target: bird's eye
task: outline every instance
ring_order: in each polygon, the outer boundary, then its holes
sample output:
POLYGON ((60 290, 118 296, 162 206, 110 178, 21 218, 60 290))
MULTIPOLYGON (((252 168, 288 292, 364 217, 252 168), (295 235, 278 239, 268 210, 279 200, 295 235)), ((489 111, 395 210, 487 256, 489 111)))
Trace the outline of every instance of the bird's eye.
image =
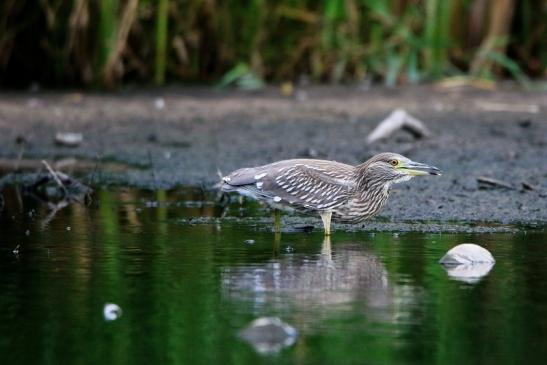
POLYGON ((396 166, 398 165, 399 161, 396 159, 391 159, 393 160, 389 160, 389 164, 395 167, 396 166))

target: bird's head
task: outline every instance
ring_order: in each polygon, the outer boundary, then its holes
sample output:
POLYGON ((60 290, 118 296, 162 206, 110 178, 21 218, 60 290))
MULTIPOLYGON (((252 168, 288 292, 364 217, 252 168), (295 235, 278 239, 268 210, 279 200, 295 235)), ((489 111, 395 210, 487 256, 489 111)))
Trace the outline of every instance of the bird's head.
POLYGON ((413 161, 399 154, 387 152, 376 155, 361 165, 361 170, 370 178, 388 183, 396 183, 409 180, 413 177, 425 175, 441 175, 440 170, 437 168, 426 164, 413 161))

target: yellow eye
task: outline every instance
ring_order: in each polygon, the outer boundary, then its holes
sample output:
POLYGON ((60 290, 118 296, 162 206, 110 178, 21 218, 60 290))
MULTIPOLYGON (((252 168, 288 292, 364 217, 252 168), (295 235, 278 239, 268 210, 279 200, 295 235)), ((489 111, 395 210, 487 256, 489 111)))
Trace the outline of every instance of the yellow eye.
POLYGON ((390 159, 388 163, 393 166, 395 167, 396 166, 400 163, 399 162, 397 159, 392 159, 391 161, 390 159))

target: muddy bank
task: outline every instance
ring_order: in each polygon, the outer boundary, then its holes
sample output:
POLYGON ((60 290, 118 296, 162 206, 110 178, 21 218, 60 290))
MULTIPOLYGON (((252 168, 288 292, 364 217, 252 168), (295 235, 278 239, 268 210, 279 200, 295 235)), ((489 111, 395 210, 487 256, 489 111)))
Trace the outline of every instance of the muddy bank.
POLYGON ((331 159, 354 164, 382 151, 399 152, 413 159, 438 166, 444 173, 442 177, 417 179, 397 186, 380 218, 394 222, 425 221, 447 222, 454 221, 541 224, 547 223, 547 100, 546 93, 511 90, 492 92, 463 89, 441 89, 429 86, 391 90, 381 89, 363 90, 351 87, 318 87, 302 90, 294 97, 282 97, 276 88, 253 94, 214 91, 207 89, 184 89, 108 94, 54 93, 5 93, 0 96, 0 156, 3 166, 0 170, 4 176, 15 161, 31 172, 35 160, 45 158, 51 161, 69 157, 86 161, 85 178, 96 184, 119 184, 153 188, 192 185, 210 187, 218 181, 217 170, 225 173, 240 167, 266 163, 285 158, 308 157, 331 159), (419 140, 401 130, 387 140, 368 145, 365 141, 369 132, 395 108, 403 108, 427 124, 433 134, 431 138, 419 140), (81 132, 84 141, 75 148, 55 144, 56 132, 81 132), (480 188, 477 177, 498 179, 514 188, 480 188))

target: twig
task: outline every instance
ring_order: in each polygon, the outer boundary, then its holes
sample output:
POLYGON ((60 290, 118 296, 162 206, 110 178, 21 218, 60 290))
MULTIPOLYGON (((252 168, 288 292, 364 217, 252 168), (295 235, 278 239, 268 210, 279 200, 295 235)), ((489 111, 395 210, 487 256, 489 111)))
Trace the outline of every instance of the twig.
POLYGON ((153 160, 152 159, 152 155, 150 150, 148 150, 148 155, 149 163, 151 170, 151 174, 155 185, 157 185, 157 177, 154 168, 153 160))
POLYGON ((536 114, 540 112, 540 107, 535 104, 515 104, 497 103, 480 101, 476 101, 475 104, 477 107, 485 111, 504 112, 527 113, 536 114))
POLYGON ((41 225, 40 224, 42 230, 49 225, 49 224, 53 219, 59 211, 68 206, 68 202, 65 200, 63 200, 56 204, 50 203, 48 203, 48 208, 50 209, 50 213, 42 220, 41 225))
POLYGON ((23 157, 25 149, 25 145, 24 142, 21 146, 21 147, 18 154, 17 159, 15 163, 14 169, 16 172, 20 170, 19 169, 20 163, 23 157))
POLYGON ((527 190, 531 191, 535 190, 535 187, 531 184, 525 181, 522 181, 521 184, 523 190, 527 190))
POLYGON ((40 161, 43 163, 50 174, 54 179, 61 189, 66 193, 66 188, 55 172, 48 163, 44 160, 40 161))
POLYGON ((99 166, 102 162, 101 157, 98 153, 95 164, 92 171, 90 175, 87 176, 87 183, 90 185, 94 183, 95 179, 95 175, 99 169, 99 166))
POLYGON ((495 179, 482 176, 477 178, 478 184, 479 182, 480 188, 503 188, 513 190, 515 189, 512 185, 496 179, 495 179))

